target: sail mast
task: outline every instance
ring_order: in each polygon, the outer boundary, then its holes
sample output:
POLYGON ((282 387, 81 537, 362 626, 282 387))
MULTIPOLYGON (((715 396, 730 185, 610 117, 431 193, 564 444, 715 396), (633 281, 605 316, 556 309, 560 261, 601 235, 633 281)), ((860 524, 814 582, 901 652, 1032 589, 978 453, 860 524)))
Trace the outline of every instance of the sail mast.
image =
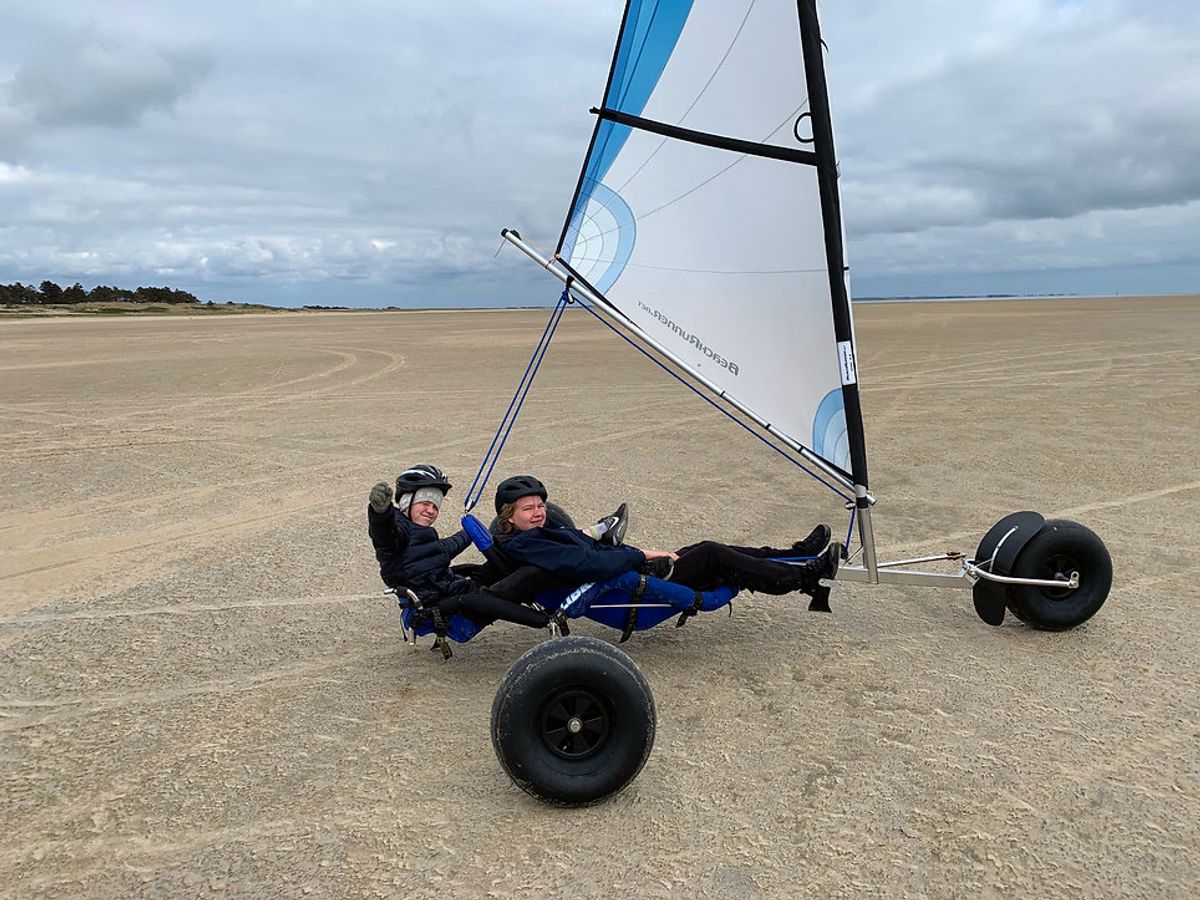
POLYGON ((798 0, 801 41, 821 202, 835 334, 838 344, 842 375, 842 395, 849 440, 851 467, 855 482, 865 490, 868 486, 865 444, 847 279, 838 183, 838 168, 824 66, 822 43, 815 0, 798 0))

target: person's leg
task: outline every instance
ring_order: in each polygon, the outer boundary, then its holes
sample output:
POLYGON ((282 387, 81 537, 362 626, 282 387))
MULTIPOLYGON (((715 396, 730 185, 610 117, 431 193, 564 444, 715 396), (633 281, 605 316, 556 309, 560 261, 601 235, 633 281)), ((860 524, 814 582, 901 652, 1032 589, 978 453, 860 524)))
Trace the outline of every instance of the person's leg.
MULTIPOLYGON (((760 547, 748 547, 725 544, 719 545, 744 555, 757 558, 766 558, 789 557, 795 555, 791 548, 775 548, 766 546, 760 547)), ((700 542, 675 551, 681 556, 702 547, 707 543, 718 543, 716 542, 700 542)))
POLYGON ((533 602, 537 590, 571 587, 572 583, 535 566, 522 566, 509 575, 492 583, 488 588, 489 592, 516 603, 527 604, 533 602))
POLYGON ((502 620, 529 627, 542 628, 547 626, 549 619, 546 613, 535 610, 487 592, 481 591, 450 596, 438 601, 437 606, 444 616, 448 617, 456 614, 463 615, 481 625, 486 625, 498 620, 502 620))
MULTIPOLYGON (((724 544, 729 548, 741 554, 758 558, 780 558, 814 556, 822 551, 830 543, 831 531, 828 525, 821 524, 815 527, 809 535, 786 548, 777 548, 766 546, 756 548, 724 544)), ((699 546, 699 544, 694 544, 676 551, 681 555, 699 546)))
POLYGON ((800 564, 791 564, 760 558, 740 552, 735 548, 715 542, 707 541, 685 549, 676 562, 671 581, 698 590, 710 590, 723 584, 773 595, 812 590, 820 577, 827 577, 836 571, 836 565, 823 556, 811 562, 800 564))

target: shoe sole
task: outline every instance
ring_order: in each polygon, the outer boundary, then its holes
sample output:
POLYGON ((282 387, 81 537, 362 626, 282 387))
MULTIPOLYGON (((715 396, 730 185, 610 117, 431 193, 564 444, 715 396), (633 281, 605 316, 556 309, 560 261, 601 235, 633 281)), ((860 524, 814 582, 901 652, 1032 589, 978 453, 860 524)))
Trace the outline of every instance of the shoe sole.
POLYGON ((835 578, 839 567, 842 549, 840 543, 834 542, 828 546, 825 552, 830 558, 826 561, 826 568, 832 568, 832 571, 822 577, 831 580, 835 578))

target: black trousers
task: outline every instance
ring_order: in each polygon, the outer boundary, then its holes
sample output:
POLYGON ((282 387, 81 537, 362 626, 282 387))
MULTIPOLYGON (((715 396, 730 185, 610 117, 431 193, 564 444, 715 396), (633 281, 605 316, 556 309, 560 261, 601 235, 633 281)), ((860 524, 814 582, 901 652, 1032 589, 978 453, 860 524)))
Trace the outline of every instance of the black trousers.
POLYGON ((711 541, 705 541, 677 550, 679 558, 675 563, 671 581, 696 590, 711 590, 722 585, 729 585, 762 593, 777 595, 800 590, 809 590, 815 582, 812 573, 814 566, 810 563, 794 565, 775 561, 768 557, 786 557, 792 555, 793 550, 765 547, 754 548, 733 546, 711 541))
POLYGON ((457 614, 465 617, 482 626, 486 626, 500 620, 535 628, 545 628, 549 620, 546 614, 481 589, 480 591, 454 595, 443 598, 436 603, 437 608, 446 617, 457 614))
POLYGON ((435 604, 445 616, 461 614, 484 627, 500 620, 536 628, 543 628, 549 623, 546 614, 530 607, 538 590, 567 586, 563 580, 536 567, 526 566, 517 569, 507 576, 493 580, 497 573, 483 565, 468 573, 462 572, 479 585, 479 590, 445 597, 435 604))

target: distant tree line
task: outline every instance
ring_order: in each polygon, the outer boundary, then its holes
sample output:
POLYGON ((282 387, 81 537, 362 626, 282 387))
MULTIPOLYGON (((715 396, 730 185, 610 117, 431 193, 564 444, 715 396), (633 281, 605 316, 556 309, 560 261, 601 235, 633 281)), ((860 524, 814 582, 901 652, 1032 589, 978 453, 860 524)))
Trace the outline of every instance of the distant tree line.
POLYGON ((19 283, 0 285, 0 304, 23 306, 36 305, 123 302, 171 304, 195 304, 200 302, 197 297, 189 292, 167 288, 142 287, 132 290, 99 285, 89 291, 77 283, 65 289, 53 282, 46 280, 37 288, 19 283))

